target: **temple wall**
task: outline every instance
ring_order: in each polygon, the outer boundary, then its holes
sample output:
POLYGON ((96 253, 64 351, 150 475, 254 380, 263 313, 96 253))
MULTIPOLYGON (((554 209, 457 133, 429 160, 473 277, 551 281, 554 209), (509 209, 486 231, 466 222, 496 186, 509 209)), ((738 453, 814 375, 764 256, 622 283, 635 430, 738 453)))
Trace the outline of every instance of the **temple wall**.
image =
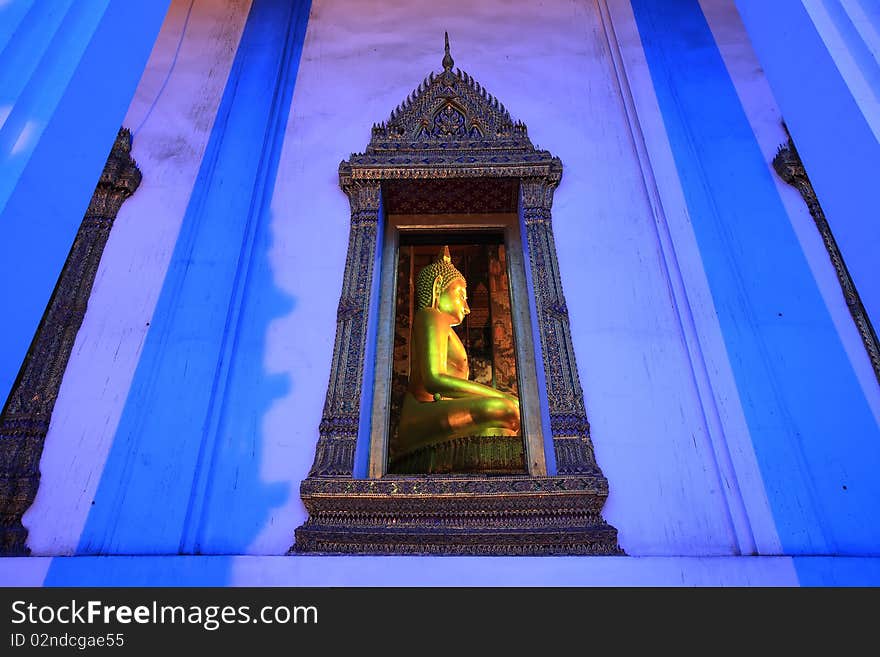
MULTIPOLYGON (((383 120, 432 71, 439 71, 445 30, 456 62, 527 125, 533 143, 561 157, 565 170, 552 207, 557 251, 596 456, 611 489, 603 514, 631 559, 609 559, 603 568, 583 559, 431 559, 447 582, 518 583, 793 584, 803 570, 796 559, 734 559, 735 555, 876 554, 880 538, 867 518, 879 496, 867 473, 877 461, 880 392, 819 235, 799 195, 776 178, 769 163, 784 138, 778 108, 731 1, 677 0, 667 16, 646 0, 602 0, 578 3, 450 3, 314 0, 311 7, 274 0, 173 1, 124 123, 134 131, 133 154, 145 178, 138 192, 123 205, 107 246, 46 439, 40 491, 24 521, 34 555, 191 553, 253 556, 186 561, 194 583, 318 585, 433 582, 412 574, 422 559, 281 557, 307 516, 297 491, 312 462, 327 384, 348 236, 349 202, 338 186, 338 162, 367 146, 370 125, 383 120)), ((120 560, 30 559, 24 585, 134 581, 156 570, 155 560, 120 560)), ((825 562, 809 561, 804 569, 828 574, 825 562)))

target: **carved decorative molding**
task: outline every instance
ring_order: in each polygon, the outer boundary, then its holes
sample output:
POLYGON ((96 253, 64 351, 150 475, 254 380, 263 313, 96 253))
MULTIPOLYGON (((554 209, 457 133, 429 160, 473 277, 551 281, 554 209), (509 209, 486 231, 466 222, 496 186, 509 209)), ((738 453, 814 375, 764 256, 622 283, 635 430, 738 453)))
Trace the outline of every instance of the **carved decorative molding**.
POLYGON ((521 184, 522 212, 528 243, 545 374, 551 429, 553 435, 558 471, 562 474, 599 472, 595 460, 571 336, 568 313, 559 272, 551 219, 552 195, 559 182, 559 177, 525 178, 521 184))
POLYGON ((337 313, 337 326, 331 371, 314 463, 308 476, 350 477, 353 469, 355 448, 358 432, 370 293, 372 282, 380 204, 380 188, 378 182, 347 182, 343 187, 349 198, 351 210, 351 225, 343 286, 337 313))
POLYGON ((836 272, 846 303, 862 338, 863 343, 869 356, 876 378, 880 384, 880 347, 877 336, 846 266, 841 253, 798 153, 790 136, 786 145, 780 146, 773 162, 774 168, 782 180, 796 188, 806 203, 810 213, 822 238, 836 272))
POLYGON ((310 519, 296 531, 295 552, 399 554, 542 555, 563 554, 622 554, 617 544, 617 531, 601 519, 601 510, 607 496, 607 483, 602 476, 504 477, 392 477, 375 480, 351 480, 345 483, 310 478, 304 481, 301 491, 310 519))
POLYGON ((310 516, 298 530, 292 552, 411 554, 621 554, 615 529, 603 521, 600 513, 608 493, 607 483, 595 461, 577 368, 552 231, 551 202, 562 175, 561 160, 531 145, 525 124, 512 120, 505 107, 467 73, 454 68, 447 41, 442 73, 431 73, 384 124, 374 125, 366 152, 352 155, 339 166, 340 184, 351 200, 351 229, 330 379, 314 464, 300 491, 310 516), (376 230, 386 211, 421 213, 435 211, 512 212, 519 206, 535 295, 551 425, 559 475, 551 476, 387 475, 381 479, 353 480, 354 454, 358 431, 366 331, 376 253, 376 230), (455 202, 437 198, 464 189, 455 202), (466 198, 481 198, 473 208, 466 198), (492 187, 490 195, 478 192, 492 187))
POLYGON ((469 214, 516 213, 519 199, 519 180, 512 178, 453 178, 418 180, 408 179, 383 181, 382 188, 386 214, 415 215, 444 214, 469 214))
POLYGON ((0 551, 3 555, 27 555, 29 551, 26 545, 27 531, 22 524, 22 515, 33 503, 40 481, 39 463, 54 406, 77 333, 82 323, 98 266, 113 223, 122 204, 140 186, 141 174, 131 156, 131 135, 127 129, 120 129, 114 144, 41 322, 0 416, 0 551))

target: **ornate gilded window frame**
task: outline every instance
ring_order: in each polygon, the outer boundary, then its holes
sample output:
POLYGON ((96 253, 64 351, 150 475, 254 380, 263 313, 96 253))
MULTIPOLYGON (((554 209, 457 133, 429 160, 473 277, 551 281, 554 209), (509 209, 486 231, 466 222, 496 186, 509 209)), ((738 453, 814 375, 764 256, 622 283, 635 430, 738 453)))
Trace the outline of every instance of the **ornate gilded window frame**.
POLYGON ((340 185, 350 200, 351 225, 330 377, 313 467, 300 488, 310 518, 297 529, 292 553, 421 554, 620 554, 616 531, 600 515, 609 491, 607 481, 596 463, 574 353, 552 229, 551 205, 562 175, 562 161, 530 143, 525 124, 513 121, 505 108, 466 73, 454 68, 447 41, 442 73, 429 75, 385 123, 373 126, 371 141, 364 153, 353 155, 339 166, 340 185), (438 185, 472 183, 476 180, 516 180, 516 211, 519 219, 530 309, 539 338, 546 410, 556 466, 555 473, 543 474, 534 470, 522 475, 412 475, 354 476, 357 441, 369 439, 369 430, 361 430, 364 398, 365 362, 371 310, 379 306, 375 265, 381 258, 379 236, 385 225, 388 194, 402 185, 415 195, 438 185))

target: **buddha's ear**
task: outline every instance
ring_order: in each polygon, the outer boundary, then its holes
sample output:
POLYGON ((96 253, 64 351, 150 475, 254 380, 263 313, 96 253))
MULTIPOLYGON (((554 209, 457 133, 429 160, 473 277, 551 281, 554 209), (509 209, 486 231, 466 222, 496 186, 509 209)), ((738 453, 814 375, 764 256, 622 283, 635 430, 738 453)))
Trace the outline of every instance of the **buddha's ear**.
POLYGON ((433 283, 432 290, 432 297, 431 308, 437 308, 439 297, 442 292, 442 284, 443 276, 438 274, 435 278, 433 283))

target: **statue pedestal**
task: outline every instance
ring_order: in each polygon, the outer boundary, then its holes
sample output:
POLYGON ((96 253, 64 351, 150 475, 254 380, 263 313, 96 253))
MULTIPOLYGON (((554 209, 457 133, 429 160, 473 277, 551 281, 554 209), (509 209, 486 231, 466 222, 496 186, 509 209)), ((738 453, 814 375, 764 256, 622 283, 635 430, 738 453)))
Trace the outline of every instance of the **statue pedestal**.
POLYGON ((521 436, 465 436, 437 444, 419 448, 401 455, 392 462, 389 469, 390 474, 428 474, 469 473, 490 475, 513 474, 526 474, 523 440, 521 436))
POLYGON ((309 513, 309 520, 297 530, 292 553, 357 554, 521 555, 623 555, 617 543, 617 531, 602 519, 600 513, 608 492, 606 480, 602 476, 572 475, 542 477, 518 476, 412 476, 390 475, 376 480, 309 477, 302 483, 301 494, 309 513))

